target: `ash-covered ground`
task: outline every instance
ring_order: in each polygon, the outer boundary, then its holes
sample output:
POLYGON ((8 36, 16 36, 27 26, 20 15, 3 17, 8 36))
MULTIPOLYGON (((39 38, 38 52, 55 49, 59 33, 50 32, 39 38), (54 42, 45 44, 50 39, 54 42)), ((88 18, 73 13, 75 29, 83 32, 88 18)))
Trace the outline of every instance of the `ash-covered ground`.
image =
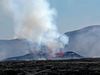
POLYGON ((100 75, 100 60, 99 58, 96 58, 92 59, 85 59, 69 60, 53 60, 49 61, 51 60, 41 61, 6 61, 0 62, 0 75, 54 75, 52 74, 57 75, 100 75))

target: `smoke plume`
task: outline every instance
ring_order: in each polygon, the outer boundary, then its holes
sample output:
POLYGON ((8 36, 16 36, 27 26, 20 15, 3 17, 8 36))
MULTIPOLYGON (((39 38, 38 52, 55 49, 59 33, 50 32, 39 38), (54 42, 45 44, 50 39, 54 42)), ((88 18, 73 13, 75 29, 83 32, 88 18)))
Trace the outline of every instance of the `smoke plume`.
POLYGON ((56 31, 56 28, 53 23, 53 18, 55 14, 55 10, 54 9, 50 9, 50 6, 46 0, 21 0, 23 1, 19 0, 17 2, 17 4, 18 2, 17 7, 20 7, 16 10, 18 10, 17 12, 19 13, 20 17, 19 16, 18 21, 20 18, 19 25, 18 24, 19 28, 17 28, 16 35, 17 39, 18 38, 33 39, 31 40, 36 41, 40 40, 40 37, 45 33, 48 31, 56 31), (20 8, 21 6, 21 10, 20 8))
POLYGON ((12 17, 14 18, 15 28, 15 38, 24 39, 32 40, 33 42, 37 42, 41 44, 41 43, 47 45, 52 51, 53 49, 53 53, 55 53, 55 49, 61 48, 65 45, 63 44, 67 44, 68 40, 68 38, 64 36, 63 35, 64 40, 58 38, 61 36, 58 32, 56 25, 54 23, 54 17, 56 14, 56 12, 54 8, 51 8, 47 0, 3 0, 1 1, 3 5, 8 12, 10 11, 12 14, 11 18, 12 17))

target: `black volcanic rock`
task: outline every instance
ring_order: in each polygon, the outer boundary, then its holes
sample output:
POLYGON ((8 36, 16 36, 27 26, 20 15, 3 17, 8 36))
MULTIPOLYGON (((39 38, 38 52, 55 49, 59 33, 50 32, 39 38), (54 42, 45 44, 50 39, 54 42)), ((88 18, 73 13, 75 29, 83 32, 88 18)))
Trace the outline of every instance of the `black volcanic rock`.
POLYGON ((66 50, 70 50, 76 52, 77 52, 81 55, 87 57, 100 57, 100 25, 95 25, 93 26, 89 26, 79 30, 68 32, 65 33, 65 36, 66 34, 69 38, 69 42, 67 46, 66 44, 66 50))
POLYGON ((75 59, 71 60, 59 60, 47 61, 49 60, 45 61, 14 61, 4 62, 0 62, 0 75, 100 75, 100 58, 96 58, 95 60, 95 58, 91 59, 90 58, 88 59, 81 59, 73 60, 75 59))

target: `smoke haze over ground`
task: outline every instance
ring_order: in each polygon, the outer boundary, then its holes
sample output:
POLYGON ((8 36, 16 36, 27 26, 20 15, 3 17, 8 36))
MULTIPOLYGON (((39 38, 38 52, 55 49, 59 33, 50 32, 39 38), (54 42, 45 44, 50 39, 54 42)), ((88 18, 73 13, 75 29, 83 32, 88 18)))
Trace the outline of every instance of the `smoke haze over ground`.
POLYGON ((23 39, 31 40, 32 42, 36 42, 40 44, 40 45, 43 44, 47 46, 51 51, 52 49, 52 54, 55 54, 55 50, 58 49, 63 48, 66 43, 67 45, 68 41, 68 37, 64 36, 59 39, 60 35, 61 36, 58 31, 56 25, 54 23, 54 17, 56 14, 56 12, 54 8, 51 8, 47 0, 1 0, 0 5, 4 12, 2 13, 4 13, 11 18, 12 23, 14 24, 15 30, 15 34, 14 38, 23 39), (62 39, 63 37, 63 41, 62 39))

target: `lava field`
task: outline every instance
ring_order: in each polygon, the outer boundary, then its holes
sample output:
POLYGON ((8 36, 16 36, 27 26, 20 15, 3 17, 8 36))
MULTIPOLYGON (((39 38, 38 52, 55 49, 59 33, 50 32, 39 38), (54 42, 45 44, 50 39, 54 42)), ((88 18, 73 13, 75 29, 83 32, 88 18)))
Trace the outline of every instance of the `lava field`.
POLYGON ((57 75, 100 75, 100 59, 98 58, 94 59, 96 58, 92 59, 85 59, 69 60, 55 60, 39 61, 6 61, 0 62, 0 75, 54 75, 52 74, 57 75))

